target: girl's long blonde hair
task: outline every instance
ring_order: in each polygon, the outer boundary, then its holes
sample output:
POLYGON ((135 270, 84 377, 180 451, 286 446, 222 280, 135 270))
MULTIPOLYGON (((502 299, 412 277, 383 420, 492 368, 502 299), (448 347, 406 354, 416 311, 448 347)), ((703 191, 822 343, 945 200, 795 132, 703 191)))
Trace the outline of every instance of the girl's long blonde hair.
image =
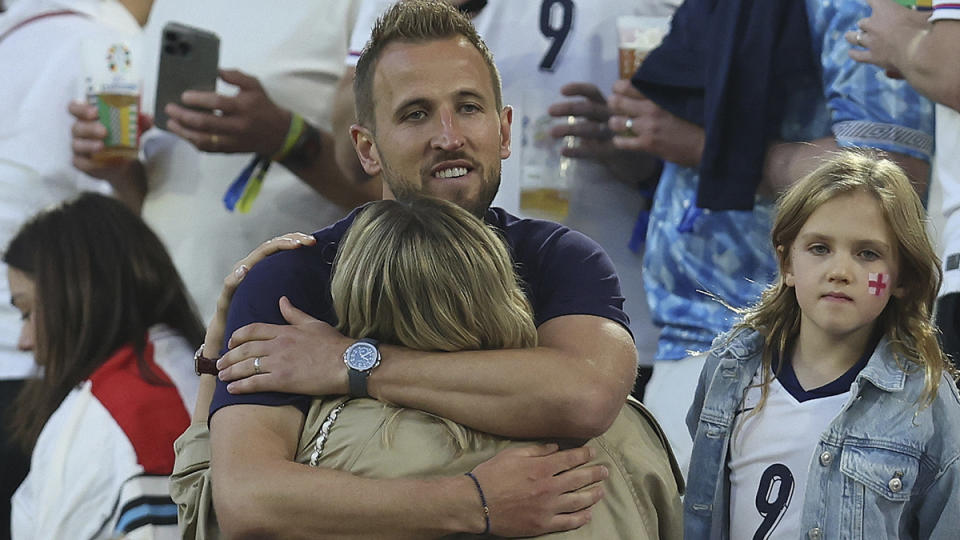
MULTIPOLYGON (((331 292, 340 332, 354 338, 370 337, 383 342, 426 351, 450 351, 533 347, 538 341, 530 304, 523 292, 505 244, 496 231, 459 206, 440 199, 416 197, 402 201, 384 200, 369 204, 357 216, 343 239, 334 262, 331 292)), ((466 447, 467 436, 463 427, 449 420, 436 417, 448 427, 461 449, 466 447)), ((387 421, 390 426, 400 409, 387 421)))
POLYGON ((904 289, 902 297, 891 296, 888 304, 876 321, 878 331, 888 337, 898 362, 903 370, 923 369, 925 378, 924 391, 921 396, 921 408, 930 404, 936 396, 942 372, 947 368, 954 375, 937 340, 937 330, 932 321, 932 310, 942 278, 940 262, 926 233, 924 211, 920 200, 902 169, 892 161, 865 150, 844 150, 793 185, 780 199, 771 237, 778 256, 779 273, 775 282, 765 290, 757 304, 743 312, 743 319, 736 327, 756 329, 765 336, 763 357, 762 395, 756 411, 766 402, 769 385, 773 377, 771 366, 774 353, 784 359, 792 339, 800 333, 801 312, 794 290, 786 285, 783 275, 792 245, 806 221, 822 204, 838 196, 855 192, 865 192, 876 198, 882 213, 895 237, 899 263, 899 283, 892 285, 904 289))

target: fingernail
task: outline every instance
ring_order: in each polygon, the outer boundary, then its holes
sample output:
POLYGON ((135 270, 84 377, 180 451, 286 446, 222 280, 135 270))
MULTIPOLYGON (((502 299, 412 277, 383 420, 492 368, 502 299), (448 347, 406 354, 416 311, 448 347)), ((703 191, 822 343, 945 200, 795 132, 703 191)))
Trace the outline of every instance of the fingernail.
POLYGON ((247 269, 246 265, 241 265, 234 271, 236 276, 238 280, 242 280, 244 278, 246 273, 248 269, 247 269))
POLYGON ((596 454, 596 449, 592 447, 588 447, 588 454, 590 459, 591 459, 595 458, 596 454))
POLYGON ((609 471, 607 467, 605 466, 601 466, 601 473, 604 478, 608 477, 609 475, 609 471))

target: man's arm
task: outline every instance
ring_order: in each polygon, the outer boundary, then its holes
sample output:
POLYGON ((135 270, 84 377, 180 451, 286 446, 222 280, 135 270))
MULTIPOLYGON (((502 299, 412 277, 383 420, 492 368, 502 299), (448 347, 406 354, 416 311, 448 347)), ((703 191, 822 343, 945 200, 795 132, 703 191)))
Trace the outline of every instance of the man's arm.
MULTIPOLYGON (((763 178, 759 188, 761 192, 775 195, 787 189, 794 183, 815 169, 834 153, 841 149, 834 137, 826 137, 812 141, 800 142, 774 142, 768 148, 763 173, 763 178)), ((925 194, 929 172, 929 163, 921 159, 894 152, 887 152, 887 156, 903 168, 915 189, 921 197, 925 194)))
POLYGON ((627 331, 617 323, 600 317, 584 315, 568 315, 549 320, 538 328, 539 346, 535 348, 494 351, 464 351, 450 357, 395 347, 384 347, 384 360, 370 377, 370 393, 379 400, 430 411, 477 429, 509 437, 555 437, 588 438, 604 433, 619 412, 633 385, 636 374, 636 350, 627 331))
MULTIPOLYGON (((444 478, 370 479, 327 469, 315 468, 293 462, 304 415, 293 407, 234 405, 220 409, 211 419, 211 468, 218 522, 227 538, 431 538, 457 532, 481 533, 485 525, 480 499, 472 480, 464 476, 444 478)), ((492 533, 501 536, 528 536, 580 527, 590 519, 589 507, 602 497, 602 489, 596 484, 609 474, 603 466, 579 467, 593 457, 591 449, 583 448, 557 452, 555 444, 505 450, 473 471, 487 498, 492 533)))
MULTIPOLYGON (((188 91, 182 95, 182 102, 193 109, 170 104, 165 109, 171 120, 167 125, 170 131, 184 138, 200 150, 207 152, 254 152, 268 157, 279 152, 284 143, 293 113, 273 103, 257 78, 236 70, 220 70, 220 78, 239 88, 237 96, 226 96, 212 92, 188 91)), ((345 208, 352 208, 381 197, 379 185, 372 183, 361 185, 349 181, 336 162, 333 135, 307 123, 302 144, 280 162, 327 199, 345 208)))
MULTIPOLYGON (((585 315, 565 315, 544 322, 538 329, 539 344, 537 348, 445 353, 415 351, 395 346, 382 346, 382 364, 370 374, 369 391, 378 400, 424 410, 483 431, 514 438, 558 437, 584 439, 604 433, 619 412, 635 380, 636 350, 628 331, 618 323, 601 317, 585 315)), ((232 393, 279 391, 310 395, 347 394, 347 372, 342 360, 343 351, 354 341, 293 307, 286 299, 281 299, 281 310, 290 325, 251 324, 233 332, 228 351, 219 362, 221 380, 232 381, 227 389, 232 393), (260 356, 264 373, 253 378, 253 358, 260 356)))
POLYGON ((871 16, 860 21, 860 43, 857 42, 857 31, 847 32, 846 39, 851 45, 860 46, 850 50, 850 57, 860 62, 871 63, 900 74, 919 92, 936 102, 941 103, 956 110, 960 110, 960 66, 955 60, 955 53, 960 44, 960 20, 938 20, 930 24, 927 20, 930 13, 911 10, 897 4, 891 0, 867 0, 873 10, 871 16))
MULTIPOLYGON (((704 139, 703 128, 679 118, 664 110, 647 98, 626 81, 618 81, 614 87, 614 94, 609 101, 614 113, 609 122, 610 128, 621 135, 613 137, 613 144, 621 148, 648 152, 683 166, 698 168, 703 151, 704 139), (633 135, 624 134, 626 118, 633 118, 633 135)), ((824 137, 813 141, 793 142, 775 141, 768 146, 763 171, 763 176, 758 191, 771 195, 780 193, 813 170, 840 148, 835 137, 824 137)), ((903 167, 918 193, 924 195, 929 171, 929 165, 926 161, 900 153, 889 152, 888 156, 903 167)))

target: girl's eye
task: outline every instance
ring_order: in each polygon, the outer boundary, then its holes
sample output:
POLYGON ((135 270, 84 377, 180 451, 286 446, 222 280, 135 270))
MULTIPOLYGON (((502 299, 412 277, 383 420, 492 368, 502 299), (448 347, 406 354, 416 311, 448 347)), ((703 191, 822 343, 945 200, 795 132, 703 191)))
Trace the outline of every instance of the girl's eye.
POLYGON ((861 257, 867 261, 875 261, 881 258, 877 252, 870 250, 863 250, 859 253, 860 257, 861 257))
POLYGON ((808 250, 815 255, 824 255, 829 253, 829 249, 825 245, 819 244, 814 244, 809 247, 808 250))

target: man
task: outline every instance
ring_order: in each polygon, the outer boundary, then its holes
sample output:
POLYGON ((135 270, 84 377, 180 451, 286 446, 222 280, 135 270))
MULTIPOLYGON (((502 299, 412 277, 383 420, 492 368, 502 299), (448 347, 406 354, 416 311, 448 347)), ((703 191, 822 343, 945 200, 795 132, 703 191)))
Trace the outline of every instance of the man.
MULTIPOLYGON (((555 224, 517 219, 501 210, 488 208, 499 186, 500 161, 510 155, 512 109, 502 106, 499 77, 486 48, 469 22, 444 3, 413 0, 397 4, 381 19, 358 66, 355 83, 358 123, 350 129, 364 172, 382 177, 387 198, 422 193, 454 201, 500 229, 510 246, 535 312, 540 346, 532 349, 431 353, 381 345, 382 362, 375 368, 344 368, 344 352, 354 343, 332 329, 328 277, 338 241, 353 219, 349 218, 317 233, 318 245, 275 255, 253 268, 234 296, 228 323, 230 349, 220 361, 220 380, 211 409, 212 476, 219 524, 230 535, 276 534, 280 536, 419 538, 461 532, 481 533, 486 527, 476 488, 469 477, 377 480, 292 463, 308 396, 336 394, 368 395, 387 402, 424 410, 491 433, 520 438, 587 438, 606 431, 633 385, 636 351, 626 327, 615 271, 602 250, 586 237, 555 224)), ((526 536, 576 528, 589 520, 589 507, 602 496, 602 467, 576 468, 590 459, 582 448, 559 452, 552 446, 535 446, 527 450, 500 454, 473 470, 484 495, 492 535, 526 536)))
POLYGON ((859 30, 847 32, 846 40, 856 47, 849 50, 850 58, 884 67, 891 76, 901 75, 918 91, 936 102, 936 151, 933 181, 940 186, 942 193, 941 213, 944 220, 940 243, 943 250, 943 266, 944 278, 937 309, 937 322, 942 333, 942 346, 957 366, 960 361, 960 211, 960 93, 960 67, 952 59, 953 53, 960 44, 960 5, 954 2, 935 0, 933 13, 907 9, 888 0, 867 0, 872 9, 871 16, 858 22, 859 30))
MULTIPOLYGON (((676 0, 594 0, 590 2, 543 0, 520 2, 505 0, 474 1, 448 0, 451 4, 480 11, 473 13, 471 21, 496 58, 501 73, 503 100, 515 108, 512 156, 502 163, 503 181, 493 204, 521 217, 547 217, 551 215, 521 206, 521 177, 542 172, 535 148, 543 138, 577 137, 575 144, 553 143, 567 153, 577 153, 598 138, 608 140, 612 135, 606 123, 610 115, 601 88, 609 89, 618 76, 618 36, 614 31, 619 15, 669 16, 680 2, 676 0)), ((638 351, 639 376, 633 395, 640 400, 653 363, 659 329, 652 325, 642 279, 642 242, 634 233, 639 213, 648 204, 638 184, 656 180, 660 167, 657 158, 635 152, 616 150, 592 160, 578 160, 565 168, 569 189, 569 211, 565 217, 551 217, 597 241, 616 266, 627 315, 638 351)), ((377 16, 394 2, 390 0, 362 0, 347 56, 348 75, 354 67, 377 16)), ((342 84, 337 96, 348 103, 348 116, 337 110, 334 116, 338 137, 354 122, 352 92, 342 84)), ((349 147, 342 161, 358 162, 351 144, 340 144, 349 147)))

